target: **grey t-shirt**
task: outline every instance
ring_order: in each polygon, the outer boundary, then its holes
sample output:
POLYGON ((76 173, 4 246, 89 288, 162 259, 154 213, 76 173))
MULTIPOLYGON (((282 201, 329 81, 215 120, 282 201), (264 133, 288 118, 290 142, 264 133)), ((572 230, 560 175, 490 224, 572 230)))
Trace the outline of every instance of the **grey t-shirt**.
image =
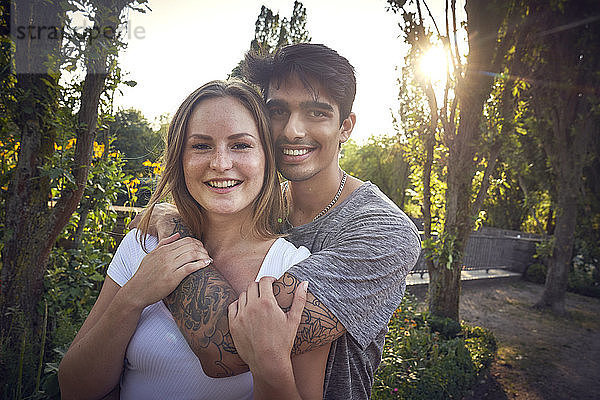
POLYGON ((327 364, 324 383, 324 399, 369 399, 376 369, 380 363, 388 320, 401 301, 405 288, 405 278, 417 260, 421 249, 418 231, 410 219, 372 183, 366 182, 329 212, 315 221, 290 229, 288 240, 297 246, 303 245, 312 251, 311 256, 288 270, 296 278, 309 281, 309 289, 343 324, 347 332, 332 343, 327 364))

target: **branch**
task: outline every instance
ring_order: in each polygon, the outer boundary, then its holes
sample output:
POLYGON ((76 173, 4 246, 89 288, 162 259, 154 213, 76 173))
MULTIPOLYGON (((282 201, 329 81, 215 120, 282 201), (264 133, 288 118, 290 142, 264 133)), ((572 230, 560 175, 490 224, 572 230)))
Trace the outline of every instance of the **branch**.
POLYGON ((476 217, 479 212, 488 190, 489 186, 489 178, 494 170, 501 147, 500 143, 496 143, 491 148, 488 161, 481 184, 479 191, 475 200, 472 206, 471 213, 472 217, 476 217))
POLYGON ((441 39, 442 36, 438 28, 434 18, 428 6, 427 5, 425 0, 423 0, 423 3, 432 21, 438 35, 441 39))
MULTIPOLYGON (((458 83, 459 76, 460 78, 459 72, 461 68, 461 61, 459 55, 457 40, 456 17, 456 0, 452 0, 451 3, 452 18, 453 26, 453 32, 454 46, 456 62, 455 67, 455 75, 458 83)), ((454 61, 453 64, 454 66, 454 61)))
MULTIPOLYGON (((95 39, 89 38, 86 53, 86 76, 83 84, 80 108, 78 112, 78 122, 77 137, 74 160, 71 164, 71 170, 75 180, 75 188, 62 191, 61 195, 52 211, 51 222, 51 237, 56 238, 68 222, 71 216, 76 209, 81 199, 86 185, 90 167, 92 161, 93 145, 95 139, 100 97, 104 88, 106 78, 108 74, 106 66, 110 51, 116 46, 118 39, 115 31, 112 37, 102 34, 95 39)), ((119 16, 127 3, 122 0, 112 4, 112 7, 108 7, 97 10, 97 17, 94 25, 100 33, 107 27, 114 26, 114 16, 119 16)))

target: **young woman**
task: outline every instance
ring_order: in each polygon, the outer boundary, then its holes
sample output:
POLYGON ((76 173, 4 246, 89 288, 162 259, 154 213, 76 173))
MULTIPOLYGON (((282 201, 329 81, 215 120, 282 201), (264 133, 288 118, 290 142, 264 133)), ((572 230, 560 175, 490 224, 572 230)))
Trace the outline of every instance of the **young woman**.
MULTIPOLYGON (((60 365, 59 378, 63 399, 101 398, 119 387, 121 399, 244 399, 253 397, 251 373, 217 379, 206 376, 162 300, 188 275, 214 262, 215 267, 230 283, 237 293, 243 293, 263 276, 279 277, 292 265, 310 255, 306 248, 297 248, 279 236, 283 213, 282 196, 275 166, 269 121, 261 98, 251 87, 239 82, 213 81, 196 90, 185 100, 176 113, 169 129, 164 160, 165 170, 151 199, 150 210, 144 218, 140 230, 133 230, 126 235, 115 254, 99 297, 60 365), (146 234, 151 207, 168 195, 172 196, 185 224, 199 240, 177 234, 159 242, 146 234)), ((294 366, 294 375, 307 387, 317 387, 322 398, 323 374, 314 375, 314 367, 323 372, 327 356, 327 351, 309 361, 312 365, 294 366)), ((287 328, 292 341, 296 331, 291 323, 287 328)))

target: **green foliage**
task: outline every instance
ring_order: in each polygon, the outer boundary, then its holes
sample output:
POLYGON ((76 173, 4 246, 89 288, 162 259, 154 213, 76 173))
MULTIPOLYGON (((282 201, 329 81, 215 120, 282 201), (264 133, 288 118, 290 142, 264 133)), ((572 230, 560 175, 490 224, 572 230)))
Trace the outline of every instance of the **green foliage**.
MULTIPOLYGON (((588 263, 582 255, 577 255, 574 259, 568 273, 568 281, 567 290, 571 292, 581 294, 587 296, 596 297, 600 298, 600 270, 597 264, 588 263)), ((546 280, 547 270, 546 265, 537 263, 529 266, 526 271, 525 275, 525 279, 538 284, 544 284, 546 280)))
POLYGON ((340 164, 343 169, 352 175, 362 180, 368 180, 374 183, 391 199, 400 207, 404 206, 407 190, 409 186, 409 175, 410 171, 405 150, 396 137, 374 135, 368 138, 367 144, 360 146, 351 139, 343 145, 341 153, 340 164))
POLYGON ((140 111, 133 109, 121 110, 116 113, 113 120, 108 123, 108 128, 111 135, 116 138, 112 145, 122 153, 125 164, 123 168, 124 173, 134 176, 141 176, 147 174, 147 170, 143 163, 147 160, 154 162, 158 162, 162 154, 163 146, 163 140, 160 133, 152 129, 150 125, 140 111))
POLYGON ((440 238, 434 237, 424 240, 422 245, 425 252, 426 257, 433 260, 437 265, 441 265, 448 269, 451 269, 454 262, 461 259, 462 255, 456 241, 456 236, 450 234, 445 232, 438 237, 440 238))
POLYGON ((382 363, 377 371, 372 397, 374 399, 435 399, 462 398, 476 381, 477 377, 489 366, 495 355, 497 348, 496 342, 491 332, 479 327, 462 326, 450 319, 435 318, 425 313, 417 313, 415 299, 406 296, 390 322, 384 350, 382 363))
POLYGON ((547 271, 547 267, 543 264, 536 263, 529 266, 525 273, 525 279, 532 282, 540 284, 544 284, 546 279, 547 271))
POLYGON ((117 214, 108 207, 125 188, 121 182, 124 178, 120 153, 112 151, 108 154, 101 154, 97 146, 97 157, 91 168, 85 193, 80 205, 61 234, 50 256, 44 283, 44 299, 48 308, 48 342, 45 348, 55 350, 52 352, 46 351, 44 374, 41 381, 41 388, 35 398, 44 399, 58 398, 57 365, 90 311, 100 291, 115 244, 110 232, 114 232, 117 221, 117 214))
POLYGON ((554 238, 549 238, 549 239, 536 243, 536 252, 534 258, 539 260, 544 263, 553 255, 554 250, 555 246, 555 242, 554 238))
POLYGON ((446 318, 433 315, 430 315, 427 320, 428 323, 432 331, 440 334, 444 339, 450 339, 456 337, 461 330, 461 326, 460 323, 450 318, 446 318))
POLYGON ((600 269, 597 264, 588 263, 582 255, 577 255, 574 259, 572 268, 569 273, 568 278, 568 290, 570 291, 588 296, 600 298, 600 269))
MULTIPOLYGON (((307 16, 306 9, 301 2, 296 0, 294 3, 292 14, 290 18, 281 18, 279 14, 274 12, 270 9, 263 5, 255 23, 255 35, 250 44, 250 50, 265 55, 273 52, 278 48, 286 45, 300 43, 306 43, 312 41, 306 28, 307 16)), ((240 61, 237 66, 233 69, 229 77, 242 78, 242 65, 243 61, 240 61)))
POLYGON ((301 2, 295 0, 294 4, 292 14, 289 20, 285 17, 280 19, 279 14, 273 13, 271 9, 263 5, 255 24, 255 37, 251 44, 251 49, 255 51, 259 51, 263 53, 272 53, 276 48, 295 43, 310 42, 311 39, 306 29, 306 9, 301 2))
POLYGON ((126 176, 124 180, 127 186, 127 190, 123 192, 113 204, 136 206, 142 207, 148 203, 154 183, 153 176, 158 174, 162 153, 164 146, 163 137, 166 138, 166 132, 168 124, 166 115, 161 117, 161 127, 157 130, 153 129, 140 111, 132 109, 118 111, 107 124, 107 132, 115 139, 113 145, 123 156, 124 163, 122 170, 126 176), (135 185, 130 184, 135 180, 135 185))

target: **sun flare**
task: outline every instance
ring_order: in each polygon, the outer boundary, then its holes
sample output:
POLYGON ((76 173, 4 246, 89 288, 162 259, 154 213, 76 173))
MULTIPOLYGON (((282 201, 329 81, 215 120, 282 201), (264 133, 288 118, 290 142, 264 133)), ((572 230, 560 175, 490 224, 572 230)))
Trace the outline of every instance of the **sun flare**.
POLYGON ((419 72, 425 77, 430 79, 433 83, 442 82, 446 79, 447 60, 447 56, 443 48, 437 47, 431 47, 421 57, 419 64, 419 72))

